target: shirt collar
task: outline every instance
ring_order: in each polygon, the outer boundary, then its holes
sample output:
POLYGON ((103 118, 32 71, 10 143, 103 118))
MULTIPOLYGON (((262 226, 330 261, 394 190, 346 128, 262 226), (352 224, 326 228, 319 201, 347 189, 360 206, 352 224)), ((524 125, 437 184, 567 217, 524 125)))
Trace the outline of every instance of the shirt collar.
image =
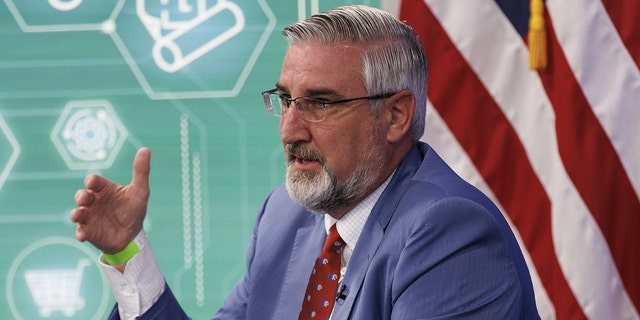
POLYGON ((325 228, 328 235, 330 227, 334 224, 337 224, 336 227, 341 237, 349 249, 354 250, 360 235, 371 212, 376 203, 393 176, 392 173, 387 180, 383 183, 374 191, 362 201, 356 205, 353 209, 346 213, 341 219, 337 220, 328 214, 324 215, 325 228))

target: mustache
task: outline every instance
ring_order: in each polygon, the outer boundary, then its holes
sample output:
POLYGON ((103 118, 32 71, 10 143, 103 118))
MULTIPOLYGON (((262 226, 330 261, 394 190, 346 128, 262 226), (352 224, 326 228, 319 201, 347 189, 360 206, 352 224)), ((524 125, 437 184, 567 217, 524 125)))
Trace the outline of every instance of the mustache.
POLYGON ((327 162, 324 157, 320 152, 308 147, 302 145, 298 143, 294 143, 292 144, 287 144, 284 146, 285 154, 286 161, 289 162, 293 161, 297 158, 299 158, 307 160, 316 161, 323 165, 327 162))

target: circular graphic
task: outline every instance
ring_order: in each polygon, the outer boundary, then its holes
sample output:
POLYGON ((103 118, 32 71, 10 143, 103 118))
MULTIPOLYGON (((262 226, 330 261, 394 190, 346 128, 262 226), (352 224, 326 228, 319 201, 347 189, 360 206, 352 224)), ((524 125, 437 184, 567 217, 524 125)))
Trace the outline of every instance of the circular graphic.
POLYGON ((112 149, 115 144, 117 135, 115 126, 112 120, 107 113, 103 110, 95 108, 84 108, 76 111, 69 119, 65 125, 62 136, 66 144, 67 149, 75 158, 85 161, 95 161, 104 160, 107 155, 107 150, 112 149))
POLYGON ((75 100, 67 103, 50 135, 52 141, 68 167, 73 170, 100 169, 105 169, 110 167, 126 139, 127 131, 108 100, 75 100))
POLYGON ((106 311, 109 297, 109 285, 97 262, 98 258, 96 254, 80 243, 72 239, 61 237, 51 237, 39 240, 28 246, 19 253, 11 265, 7 277, 6 295, 9 306, 15 319, 66 319, 70 318, 79 319, 101 319, 106 311))
POLYGON ((72 10, 76 8, 81 4, 83 0, 48 0, 49 4, 54 8, 60 11, 68 11, 72 10))

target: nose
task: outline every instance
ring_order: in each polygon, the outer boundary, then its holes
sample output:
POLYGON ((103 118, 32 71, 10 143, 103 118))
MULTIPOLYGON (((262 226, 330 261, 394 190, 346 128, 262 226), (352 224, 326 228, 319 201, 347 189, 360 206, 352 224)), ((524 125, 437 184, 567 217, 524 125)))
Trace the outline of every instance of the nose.
POLYGON ((280 133, 281 139, 283 144, 289 144, 297 142, 309 142, 311 139, 311 134, 308 127, 308 122, 302 119, 296 109, 296 106, 291 103, 289 110, 281 115, 280 122, 280 133))

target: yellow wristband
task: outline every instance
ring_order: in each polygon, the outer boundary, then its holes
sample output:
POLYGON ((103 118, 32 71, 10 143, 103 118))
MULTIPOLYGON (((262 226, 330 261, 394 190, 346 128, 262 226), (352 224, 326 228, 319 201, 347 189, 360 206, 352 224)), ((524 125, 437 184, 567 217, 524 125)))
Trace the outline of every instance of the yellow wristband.
POLYGON ((136 243, 132 240, 123 250, 114 254, 107 254, 103 253, 103 257, 106 262, 110 265, 118 265, 122 264, 126 262, 136 255, 140 250, 136 243))

